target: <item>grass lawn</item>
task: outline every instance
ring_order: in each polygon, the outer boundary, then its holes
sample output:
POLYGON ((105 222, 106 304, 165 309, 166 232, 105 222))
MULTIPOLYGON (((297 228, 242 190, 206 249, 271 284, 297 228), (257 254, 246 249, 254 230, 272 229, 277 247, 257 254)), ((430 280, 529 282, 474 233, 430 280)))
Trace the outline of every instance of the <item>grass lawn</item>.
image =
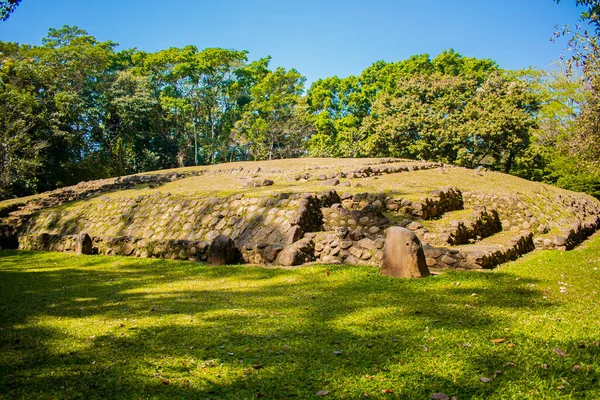
POLYGON ((422 280, 404 280, 381 277, 375 267, 309 266, 292 269, 248 267, 209 267, 187 262, 29 252, 0 251, 0 398, 212 398, 318 398, 318 392, 326 398, 404 398, 427 399, 436 392, 463 399, 522 398, 600 398, 600 234, 581 247, 571 252, 537 252, 490 272, 450 272, 422 280))

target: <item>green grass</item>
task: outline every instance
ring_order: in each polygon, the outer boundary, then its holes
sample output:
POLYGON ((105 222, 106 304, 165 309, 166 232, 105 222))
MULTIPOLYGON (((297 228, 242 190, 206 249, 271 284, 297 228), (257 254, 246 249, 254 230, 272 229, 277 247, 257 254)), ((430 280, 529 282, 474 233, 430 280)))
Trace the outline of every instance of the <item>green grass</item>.
POLYGON ((459 399, 524 398, 600 398, 600 238, 598 234, 581 248, 570 252, 538 252, 489 272, 450 272, 422 280, 405 280, 380 277, 376 268, 340 266, 309 266, 293 269, 246 267, 209 267, 187 262, 13 251, 0 251, 0 398, 212 398, 316 398, 317 391, 328 390, 328 398, 403 398, 426 399, 439 391, 459 399), (479 378, 491 378, 486 384, 479 378))

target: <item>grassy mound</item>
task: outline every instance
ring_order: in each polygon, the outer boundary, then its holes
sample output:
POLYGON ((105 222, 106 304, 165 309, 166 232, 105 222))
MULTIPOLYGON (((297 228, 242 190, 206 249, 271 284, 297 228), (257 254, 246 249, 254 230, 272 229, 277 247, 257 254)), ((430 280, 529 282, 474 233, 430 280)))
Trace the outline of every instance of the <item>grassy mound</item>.
POLYGON ((423 280, 399 280, 382 277, 372 267, 314 266, 297 269, 230 267, 205 267, 192 262, 10 251, 0 251, 0 398, 315 398, 316 392, 327 391, 328 398, 429 398, 434 392, 463 398, 600 398, 600 293, 600 235, 572 252, 538 251, 490 272, 449 272, 423 280))

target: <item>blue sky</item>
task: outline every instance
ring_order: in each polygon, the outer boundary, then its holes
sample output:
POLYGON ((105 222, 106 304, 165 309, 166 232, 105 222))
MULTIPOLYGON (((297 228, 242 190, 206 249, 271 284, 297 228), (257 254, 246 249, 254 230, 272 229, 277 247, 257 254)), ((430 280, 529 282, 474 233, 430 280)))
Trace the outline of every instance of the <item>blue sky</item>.
POLYGON ((415 54, 428 53, 434 56, 446 49, 452 48, 466 56, 494 59, 502 68, 515 69, 531 66, 545 68, 560 56, 565 42, 551 43, 549 39, 556 25, 576 24, 581 10, 575 7, 575 0, 564 0, 558 5, 551 0, 350 0, 343 1, 323 0, 195 0, 22 0, 21 4, 7 22, 0 22, 0 40, 37 44, 50 27, 58 28, 65 24, 79 26, 100 40, 112 40, 119 43, 121 49, 135 47, 148 52, 191 44, 199 48, 214 47, 248 50, 250 60, 272 55, 272 67, 282 66, 299 70, 310 82, 333 75, 343 77, 360 72, 377 60, 398 61, 415 54))

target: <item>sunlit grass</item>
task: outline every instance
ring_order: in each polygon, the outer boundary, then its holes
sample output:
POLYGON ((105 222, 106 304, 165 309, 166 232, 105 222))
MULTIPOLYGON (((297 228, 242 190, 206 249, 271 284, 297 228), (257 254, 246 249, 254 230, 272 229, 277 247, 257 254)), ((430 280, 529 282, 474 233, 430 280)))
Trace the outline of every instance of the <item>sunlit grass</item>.
POLYGON ((538 252, 489 272, 451 272, 420 280, 403 280, 380 277, 375 267, 309 266, 293 269, 246 267, 208 267, 189 262, 10 251, 0 252, 0 398, 259 398, 315 398, 316 392, 327 389, 329 398, 427 398, 438 391, 461 398, 600 398, 600 235, 581 248, 570 252, 538 252))

